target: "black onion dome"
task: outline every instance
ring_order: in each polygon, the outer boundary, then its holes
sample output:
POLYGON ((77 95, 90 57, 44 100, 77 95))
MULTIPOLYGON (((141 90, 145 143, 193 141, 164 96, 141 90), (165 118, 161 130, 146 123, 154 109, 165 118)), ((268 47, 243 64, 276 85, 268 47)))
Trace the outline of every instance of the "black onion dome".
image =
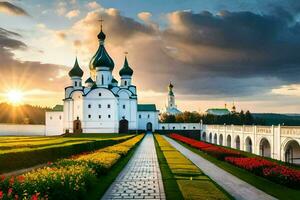
POLYGON ((85 82, 86 83, 94 83, 94 82, 91 78, 90 76, 85 82))
POLYGON ((130 67, 127 60, 127 58, 125 55, 125 59, 124 64, 122 68, 119 72, 120 77, 121 76, 125 75, 132 76, 133 72, 133 71, 130 67))
POLYGON ((72 77, 76 77, 74 76, 81 77, 83 76, 83 72, 78 63, 77 58, 77 56, 75 62, 75 63, 73 67, 69 72, 69 76, 72 77))
POLYGON ((107 67, 112 71, 114 68, 114 63, 112 59, 107 52, 104 46, 104 41, 106 37, 102 30, 101 31, 98 35, 99 42, 100 44, 98 49, 96 53, 92 58, 89 65, 90 70, 96 70, 96 67, 107 67))

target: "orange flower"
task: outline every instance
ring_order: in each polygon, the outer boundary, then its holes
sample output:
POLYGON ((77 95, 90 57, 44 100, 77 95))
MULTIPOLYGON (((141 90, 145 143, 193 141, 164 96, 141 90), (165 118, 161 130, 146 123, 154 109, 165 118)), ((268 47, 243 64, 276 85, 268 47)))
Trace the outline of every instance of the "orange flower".
POLYGON ((21 183, 23 183, 25 179, 26 178, 22 175, 21 175, 17 177, 17 180, 21 183))
POLYGON ((9 184, 12 185, 13 185, 15 180, 13 176, 12 176, 9 181, 9 184))

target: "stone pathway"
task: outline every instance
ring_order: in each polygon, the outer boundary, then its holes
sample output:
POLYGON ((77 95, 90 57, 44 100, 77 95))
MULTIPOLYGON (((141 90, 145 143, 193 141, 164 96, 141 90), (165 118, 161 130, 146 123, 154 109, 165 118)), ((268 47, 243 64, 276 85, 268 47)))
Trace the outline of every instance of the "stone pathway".
POLYGON ((207 175, 229 193, 237 200, 275 200, 275 198, 256 188, 242 180, 231 174, 218 167, 214 164, 203 158, 202 157, 186 148, 174 140, 168 137, 164 136, 164 137, 168 142, 185 156, 189 159, 197 166, 207 175))
POLYGON ((165 200, 165 196, 161 174, 155 148, 153 134, 149 133, 145 135, 143 140, 137 148, 132 158, 121 172, 113 183, 104 195, 102 199, 106 200, 109 199, 161 199, 165 200))

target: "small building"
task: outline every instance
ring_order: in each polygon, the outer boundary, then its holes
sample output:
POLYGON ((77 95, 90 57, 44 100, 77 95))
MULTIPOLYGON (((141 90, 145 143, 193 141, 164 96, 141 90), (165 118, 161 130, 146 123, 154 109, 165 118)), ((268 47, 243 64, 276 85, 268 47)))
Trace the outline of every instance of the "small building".
POLYGON ((175 103, 175 96, 173 91, 173 87, 174 87, 172 83, 170 82, 169 86, 168 87, 168 91, 167 104, 165 108, 164 112, 170 115, 176 115, 181 113, 181 111, 177 109, 177 105, 175 103))
POLYGON ((207 110, 206 113, 207 114, 219 116, 228 115, 232 113, 226 108, 211 108, 207 110))

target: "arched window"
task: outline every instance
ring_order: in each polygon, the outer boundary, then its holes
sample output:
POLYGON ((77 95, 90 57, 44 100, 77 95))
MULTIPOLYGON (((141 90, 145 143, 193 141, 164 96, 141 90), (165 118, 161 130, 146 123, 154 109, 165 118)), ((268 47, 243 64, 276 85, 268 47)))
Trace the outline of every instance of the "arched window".
POLYGON ((100 118, 98 119, 101 119, 101 115, 97 116, 100 118))
POLYGON ((61 121, 62 118, 60 114, 59 118, 61 121))
POLYGON ((101 108, 101 104, 98 104, 98 108, 101 108))
POLYGON ((165 128, 166 127, 162 126, 162 130, 165 130, 165 128))
POLYGON ((124 81, 124 85, 127 86, 127 81, 124 81))
POLYGON ((109 103, 107 106, 107 108, 110 108, 111 107, 109 103))
POLYGON ((108 115, 108 118, 111 118, 111 115, 108 115))
POLYGON ((104 78, 102 74, 101 79, 101 84, 104 85, 104 78))
POLYGON ((77 81, 75 81, 75 87, 77 87, 77 81))
POLYGON ((141 115, 139 115, 140 120, 141 119, 141 115))
POLYGON ((91 118, 91 115, 88 115, 88 118, 91 118))
POLYGON ((123 109, 127 108, 125 107, 127 106, 123 105, 123 109))
POLYGON ((148 114, 148 118, 150 118, 150 114, 148 114))
POLYGON ((91 104, 88 104, 88 108, 91 108, 91 104))
POLYGON ((101 92, 100 94, 99 92, 99 96, 102 96, 101 92))

